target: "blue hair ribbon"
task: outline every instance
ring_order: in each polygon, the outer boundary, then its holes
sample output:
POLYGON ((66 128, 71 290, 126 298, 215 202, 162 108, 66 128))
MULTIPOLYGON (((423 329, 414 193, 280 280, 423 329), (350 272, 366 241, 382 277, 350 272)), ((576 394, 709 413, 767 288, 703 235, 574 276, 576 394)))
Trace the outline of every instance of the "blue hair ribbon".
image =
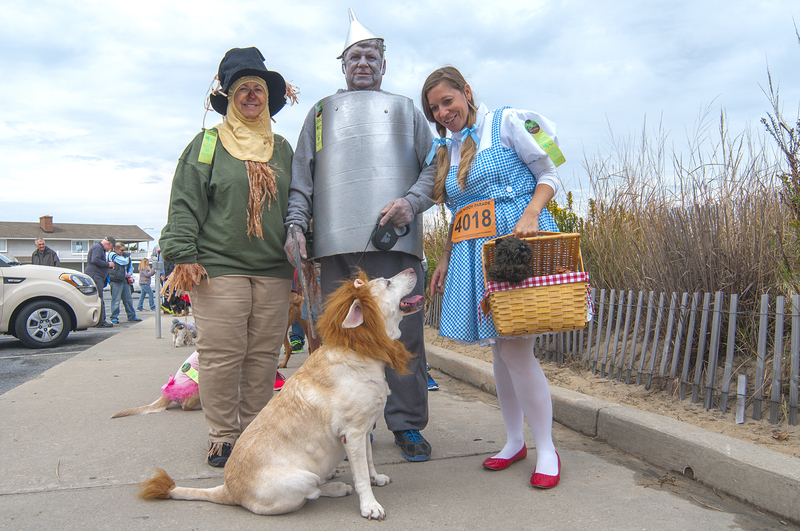
POLYGON ((477 123, 471 127, 473 128, 466 127, 461 130, 462 142, 466 141, 467 138, 471 136, 478 147, 480 139, 477 133, 477 123))
POLYGON ((451 139, 446 137, 442 138, 435 137, 432 141, 432 146, 430 151, 428 155, 425 160, 426 164, 430 164, 438 148, 443 146, 446 147, 448 143, 453 141, 451 139))

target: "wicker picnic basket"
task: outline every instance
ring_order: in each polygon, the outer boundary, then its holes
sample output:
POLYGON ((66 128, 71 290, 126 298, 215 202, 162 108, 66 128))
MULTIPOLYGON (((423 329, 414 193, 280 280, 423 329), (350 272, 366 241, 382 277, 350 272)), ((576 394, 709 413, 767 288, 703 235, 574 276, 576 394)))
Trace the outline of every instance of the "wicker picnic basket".
MULTIPOLYGON (((511 336, 570 331, 584 328, 587 321, 587 282, 573 282, 561 284, 518 288, 488 293, 487 299, 496 330, 500 336, 511 336)), ((532 266, 537 277, 557 274, 559 268, 581 273, 585 272, 580 249, 580 233, 562 233, 541 231, 537 237, 524 239, 533 247, 532 266)), ((488 269, 495 261, 495 244, 498 238, 484 242, 482 251, 484 280, 488 269)))

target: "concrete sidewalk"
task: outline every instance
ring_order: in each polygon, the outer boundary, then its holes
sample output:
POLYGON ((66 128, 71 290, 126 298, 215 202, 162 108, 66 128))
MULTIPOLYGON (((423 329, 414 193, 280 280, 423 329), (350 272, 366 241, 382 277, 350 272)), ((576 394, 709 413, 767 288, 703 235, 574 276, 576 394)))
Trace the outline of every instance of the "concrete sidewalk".
MULTIPOLYGON (((607 404, 556 388, 552 389, 557 422, 553 435, 564 465, 561 484, 551 491, 536 491, 527 484, 535 463, 535 455, 503 472, 485 471, 479 464, 502 447, 505 429, 494 396, 437 373, 443 390, 430 393, 431 422, 424 433, 434 447, 432 459, 424 463, 406 463, 384 424, 377 427, 373 447, 376 469, 394 479, 390 485, 373 490, 388 514, 385 522, 369 522, 360 517, 357 496, 310 501, 298 513, 264 518, 239 508, 200 502, 139 500, 136 484, 151 476, 156 466, 166 469, 179 485, 209 487, 222 483, 222 471, 205 465, 207 428, 201 411, 173 409, 158 414, 109 420, 115 411, 150 403, 192 350, 172 347, 170 336, 155 340, 152 316, 0 396, 0 458, 0 529, 259 529, 289 525, 293 531, 374 526, 394 530, 418 528, 591 529, 785 529, 794 527, 726 496, 720 496, 680 476, 659 487, 664 471, 691 466, 697 479, 795 521, 800 521, 800 465, 792 458, 625 407, 607 404), (615 448, 646 459, 650 465, 615 448)), ((474 385, 491 388, 491 366, 429 345, 430 365, 474 385)), ((299 367, 306 356, 293 356, 286 376, 299 367)), ((346 463, 341 464, 343 481, 353 482, 346 463)), ((528 448, 533 448, 533 438, 527 433, 528 448)))
MULTIPOLYGON (((713 488, 795 521, 800 521, 800 460, 741 440, 711 432, 667 417, 608 402, 568 390, 552 386, 554 421, 590 437, 598 437, 618 449, 665 469, 683 474, 713 488)), ((425 352, 431 366, 490 393, 496 395, 491 364, 462 356, 427 343, 425 352)))

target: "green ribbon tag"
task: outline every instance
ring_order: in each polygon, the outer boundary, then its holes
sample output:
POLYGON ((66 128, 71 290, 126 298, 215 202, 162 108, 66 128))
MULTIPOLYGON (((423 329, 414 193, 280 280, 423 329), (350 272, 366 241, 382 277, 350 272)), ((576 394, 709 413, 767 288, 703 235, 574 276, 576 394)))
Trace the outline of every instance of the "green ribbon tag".
POLYGON ((213 157, 218 136, 216 131, 212 130, 205 130, 200 153, 198 159, 199 162, 207 164, 211 164, 213 160, 213 157))
POLYGON ((320 101, 315 107, 316 112, 315 115, 315 124, 316 146, 316 150, 317 152, 321 150, 323 146, 322 131, 322 105, 320 101))
POLYGON ((191 379, 197 383, 198 383, 198 371, 192 367, 192 366, 188 361, 181 367, 181 371, 185 374, 191 379))
POLYGON ((529 119, 525 121, 525 128, 532 136, 551 159, 555 165, 557 167, 563 164, 566 160, 560 149, 552 139, 542 130, 537 122, 529 119))

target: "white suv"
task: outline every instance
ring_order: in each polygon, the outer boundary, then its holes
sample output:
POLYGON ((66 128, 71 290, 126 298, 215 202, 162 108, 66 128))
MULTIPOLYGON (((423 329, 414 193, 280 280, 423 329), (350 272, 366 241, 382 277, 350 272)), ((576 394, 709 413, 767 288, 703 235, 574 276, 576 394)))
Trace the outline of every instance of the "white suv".
POLYGON ((98 323, 101 306, 95 285, 91 278, 79 272, 67 268, 32 265, 21 265, 0 254, 0 329, 0 333, 16 336, 24 345, 33 348, 55 347, 64 341, 71 331, 84 330, 98 323))

